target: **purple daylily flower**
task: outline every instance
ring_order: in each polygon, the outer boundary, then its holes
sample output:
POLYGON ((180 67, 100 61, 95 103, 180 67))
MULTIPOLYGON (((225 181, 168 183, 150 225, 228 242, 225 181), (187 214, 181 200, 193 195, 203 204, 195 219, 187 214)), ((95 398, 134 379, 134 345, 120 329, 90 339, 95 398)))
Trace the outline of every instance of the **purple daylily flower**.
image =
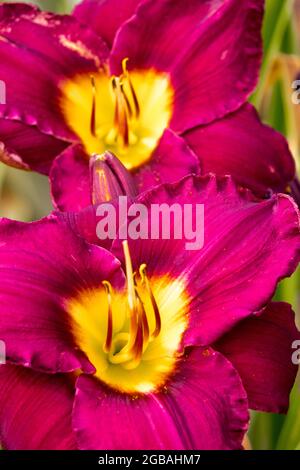
POLYGON ((279 134, 261 123, 254 108, 244 103, 256 84, 262 51, 260 32, 263 13, 263 0, 189 0, 184 2, 171 0, 123 0, 121 4, 115 0, 83 0, 70 16, 53 15, 24 4, 0 5, 0 78, 7 83, 7 103, 0 105, 1 160, 11 165, 48 174, 53 163, 50 176, 53 196, 57 207, 64 210, 78 210, 90 204, 88 160, 91 155, 109 150, 115 153, 125 166, 133 172, 141 190, 162 182, 173 182, 190 173, 204 173, 231 174, 239 184, 251 188, 263 197, 269 189, 284 192, 295 173, 295 166, 285 139, 279 134))
MULTIPOLYGON (((0 273, 0 337, 6 342, 8 364, 0 366, 0 438, 4 447, 10 449, 127 449, 239 449, 248 424, 248 407, 275 412, 285 412, 288 406, 288 396, 298 369, 291 362, 291 343, 300 337, 294 323, 294 316, 288 304, 271 302, 278 281, 294 272, 300 257, 299 213, 291 198, 280 194, 258 204, 248 192, 238 190, 230 178, 187 177, 175 184, 162 185, 139 196, 137 200, 147 206, 164 202, 168 204, 203 203, 205 207, 205 245, 199 252, 184 250, 184 240, 115 240, 110 252, 99 246, 90 244, 75 232, 78 227, 72 214, 58 212, 41 221, 27 224, 8 220, 1 220, 0 273)), ((95 227, 95 219, 85 212, 86 222, 95 227)))

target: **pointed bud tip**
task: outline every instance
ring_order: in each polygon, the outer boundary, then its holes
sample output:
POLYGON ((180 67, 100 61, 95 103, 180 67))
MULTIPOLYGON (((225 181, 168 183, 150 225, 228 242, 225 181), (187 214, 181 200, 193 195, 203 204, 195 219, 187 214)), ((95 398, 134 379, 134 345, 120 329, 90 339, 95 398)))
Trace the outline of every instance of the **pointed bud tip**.
POLYGON ((92 189, 92 204, 98 204, 104 202, 108 202, 116 199, 120 196, 127 196, 133 198, 137 195, 138 192, 132 176, 130 173, 113 153, 107 151, 102 154, 92 154, 90 161, 91 189, 92 189))

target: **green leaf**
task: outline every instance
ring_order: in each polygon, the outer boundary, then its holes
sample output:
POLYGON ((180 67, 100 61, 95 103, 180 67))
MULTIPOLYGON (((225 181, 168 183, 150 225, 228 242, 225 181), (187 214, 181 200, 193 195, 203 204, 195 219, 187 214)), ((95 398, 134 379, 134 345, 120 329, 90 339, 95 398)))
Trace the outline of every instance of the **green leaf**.
POLYGON ((263 97, 265 83, 269 67, 271 66, 273 57, 280 51, 282 51, 282 48, 292 16, 293 0, 267 0, 266 7, 263 30, 264 48, 264 58, 261 70, 260 81, 257 90, 253 96, 252 99, 253 104, 258 108, 260 107, 263 97))
POLYGON ((277 440, 281 429, 284 418, 283 416, 269 413, 255 412, 251 412, 251 424, 249 434, 249 436, 253 451, 254 450, 271 450, 275 449, 277 440))
POLYGON ((300 448, 300 396, 299 381, 297 381, 292 391, 289 411, 284 423, 276 448, 280 450, 292 450, 300 448))

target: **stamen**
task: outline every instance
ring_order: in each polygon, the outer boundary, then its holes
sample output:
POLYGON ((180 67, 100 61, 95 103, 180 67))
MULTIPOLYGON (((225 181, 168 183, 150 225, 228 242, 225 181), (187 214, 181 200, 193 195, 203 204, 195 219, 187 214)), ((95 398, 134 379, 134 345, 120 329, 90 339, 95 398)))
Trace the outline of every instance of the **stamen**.
MULTIPOLYGON (((113 126, 107 128, 107 123, 103 117, 104 122, 97 122, 97 118, 101 117, 97 113, 97 98, 101 99, 100 94, 97 96, 98 92, 95 75, 91 74, 90 78, 92 97, 90 120, 90 132, 92 136, 98 139, 103 139, 108 145, 116 145, 126 151, 130 144, 135 144, 137 140, 135 133, 135 121, 140 117, 140 106, 129 72, 127 68, 128 58, 125 58, 122 62, 122 73, 118 76, 112 76, 110 80, 110 84, 113 94, 114 113, 113 122, 113 126), (129 128, 133 123, 133 129, 129 128)), ((101 89, 101 82, 98 83, 101 89)))
POLYGON ((132 82, 130 78, 130 75, 127 68, 127 64, 129 60, 128 58, 124 58, 122 62, 122 67, 123 75, 127 78, 131 93, 134 104, 135 110, 135 114, 136 118, 138 118, 140 114, 140 108, 137 96, 133 86, 132 82))
POLYGON ((129 129, 127 112, 128 112, 126 100, 124 96, 124 92, 122 91, 122 87, 121 78, 113 76, 111 80, 112 86, 116 99, 116 104, 114 120, 114 125, 118 134, 121 136, 124 147, 128 147, 129 143, 129 129))
POLYGON ((134 88, 131 80, 129 74, 128 75, 128 84, 129 82, 130 89, 134 103, 135 109, 135 113, 137 119, 140 115, 140 108, 138 99, 134 88))
POLYGON ((125 261, 126 276, 127 280, 128 298, 128 302, 131 313, 133 312, 136 306, 136 299, 134 281, 134 277, 131 259, 129 250, 128 241, 124 240, 122 243, 125 261))
POLYGON ((111 284, 107 281, 103 281, 102 283, 106 290, 108 302, 108 312, 107 331, 106 340, 104 346, 103 344, 103 349, 105 353, 109 353, 111 349, 112 342, 113 328, 112 304, 112 288, 111 284))
POLYGON ((140 276, 142 281, 146 287, 151 302, 155 317, 155 323, 156 325, 154 330, 151 337, 155 338, 160 334, 161 328, 161 319, 158 306, 157 305, 154 295, 152 291, 150 283, 146 274, 146 264, 142 264, 139 269, 140 276))
POLYGON ((121 81, 120 84, 120 88, 123 95, 124 99, 126 103, 127 108, 129 116, 129 118, 132 118, 133 112, 132 113, 132 108, 130 104, 130 102, 127 96, 125 91, 124 90, 124 85, 121 81))
POLYGON ((118 110, 117 110, 119 102, 118 102, 116 94, 117 84, 117 77, 113 76, 112 75, 111 80, 112 89, 116 98, 116 105, 114 117, 114 125, 117 129, 118 127, 118 110))
POLYGON ((128 64, 129 58, 127 57, 123 59, 122 62, 122 70, 124 76, 125 74, 125 77, 128 73, 127 66, 127 62, 128 64))
POLYGON ((142 316, 138 314, 138 321, 134 344, 129 352, 132 358, 131 359, 128 363, 123 366, 127 369, 133 369, 138 366, 141 360, 143 352, 144 341, 143 334, 143 323, 142 316))
POLYGON ((127 282, 127 296, 129 309, 130 325, 130 334, 129 341, 127 346, 130 350, 134 345, 138 330, 138 324, 137 305, 136 292, 134 282, 134 276, 133 272, 131 259, 127 240, 124 240, 122 243, 125 261, 125 265, 127 282))
POLYGON ((92 107, 91 114, 90 127, 91 133, 94 137, 98 136, 96 134, 96 90, 95 79, 93 75, 90 76, 92 88, 92 107))
POLYGON ((130 321, 129 332, 119 332, 113 339, 113 323, 112 300, 112 288, 109 282, 102 281, 107 293, 108 303, 108 322, 106 339, 103 347, 104 351, 109 355, 110 362, 114 364, 121 364, 126 369, 133 369, 139 365, 143 354, 150 340, 158 336, 161 330, 161 320, 159 310, 146 273, 146 265, 142 264, 139 269, 140 281, 136 282, 136 275, 133 271, 132 263, 129 250, 128 241, 124 240, 122 244, 124 253, 126 277, 127 281, 127 297, 129 317, 130 321), (155 329, 151 335, 143 297, 145 293, 144 287, 142 298, 140 292, 140 286, 145 286, 146 292, 149 296, 152 307, 155 317, 155 329), (122 342, 122 349, 116 346, 122 342))
POLYGON ((143 336, 144 343, 148 343, 149 337, 150 336, 149 331, 149 326, 147 317, 144 305, 136 288, 136 294, 137 296, 140 313, 141 319, 142 317, 143 336))

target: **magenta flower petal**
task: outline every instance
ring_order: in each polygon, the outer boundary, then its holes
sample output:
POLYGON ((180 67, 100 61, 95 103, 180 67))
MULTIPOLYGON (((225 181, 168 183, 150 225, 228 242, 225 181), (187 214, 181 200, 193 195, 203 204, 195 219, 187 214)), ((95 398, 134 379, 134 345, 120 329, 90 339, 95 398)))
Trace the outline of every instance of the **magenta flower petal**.
POLYGON ((126 57, 130 59, 128 65, 130 69, 153 67, 161 71, 169 71, 175 89, 174 114, 170 127, 178 133, 198 125, 208 123, 240 107, 253 89, 257 81, 262 52, 260 31, 263 13, 263 0, 223 0, 210 0, 203 2, 196 0, 189 0, 185 2, 175 2, 171 0, 162 0, 155 3, 151 0, 142 2, 135 14, 119 31, 112 50, 110 61, 112 72, 119 75, 122 58, 126 57))
POLYGON ((144 165, 140 170, 136 172, 135 177, 139 188, 141 192, 162 183, 172 183, 177 181, 188 174, 200 174, 200 167, 197 157, 182 138, 169 129, 167 129, 164 133, 155 151, 154 152, 149 165, 144 165), (172 171, 169 170, 171 165, 172 171))
MULTIPOLYGON (((275 196, 262 202, 255 202, 249 193, 240 193, 230 178, 217 180, 212 176, 206 177, 189 177, 173 185, 162 185, 140 196, 138 200, 150 208, 152 204, 204 204, 204 247, 198 250, 186 250, 186 239, 156 240, 128 240, 135 267, 146 262, 148 274, 157 273, 169 274, 173 278, 182 279, 191 299, 191 304, 189 308, 191 327, 185 335, 185 344, 210 344, 235 325, 239 321, 264 307, 273 295, 278 281, 284 277, 291 275, 299 263, 300 255, 299 214, 292 199, 284 195, 275 196)), ((121 260, 123 256, 120 241, 114 241, 113 251, 121 260)), ((194 228, 196 223, 194 210, 193 217, 194 228)))
POLYGON ((99 285, 103 279, 111 278, 113 283, 122 284, 123 276, 117 260, 107 251, 98 247, 89 245, 82 239, 76 236, 69 227, 51 215, 50 217, 39 222, 28 224, 5 220, 0 222, 0 272, 1 276, 0 295, 1 309, 0 328, 0 338, 6 342, 7 357, 10 362, 27 366, 37 370, 53 372, 66 372, 81 368, 88 373, 95 369, 76 345, 71 330, 65 303, 68 298, 73 297, 84 288, 92 288, 99 285))
POLYGON ((85 449, 208 449, 240 449, 243 436, 247 428, 248 419, 247 398, 239 377, 235 370, 223 356, 211 350, 194 349, 181 363, 176 375, 167 387, 160 393, 144 395, 133 400, 129 397, 103 388, 99 382, 84 375, 78 378, 73 415, 73 425, 80 448, 85 449))
POLYGON ((289 394, 297 374, 298 366, 292 363, 292 343, 300 338, 300 334, 295 325, 295 317, 289 304, 282 303, 270 303, 260 316, 245 320, 239 324, 214 346, 231 361, 239 373, 247 392, 250 408, 275 413, 286 413, 289 403, 289 394))
POLYGON ((40 373, 21 367, 6 365, 0 365, 0 420, 1 424, 0 435, 0 440, 3 447, 8 450, 69 450, 76 449, 75 436, 72 429, 71 416, 74 394, 74 388, 69 377, 58 375, 54 376, 40 373))
MULTIPOLYGON (((96 231, 96 226, 99 221, 99 217, 97 215, 97 206, 90 205, 84 209, 77 212, 75 211, 61 212, 59 211, 55 212, 56 217, 62 220, 69 225, 70 229, 73 230, 76 235, 81 237, 89 243, 93 244, 98 245, 106 249, 110 250, 113 240, 107 239, 103 240, 99 240, 96 231)), ((116 211, 118 206, 116 202, 111 203, 116 207, 116 211)), ((118 224, 117 227, 118 230, 118 224)))
POLYGON ((80 4, 76 6, 73 13, 79 21, 84 22, 100 36, 105 40, 106 44, 110 47, 112 46, 116 33, 122 24, 133 15, 137 7, 141 0, 115 0, 83 0, 80 4))
POLYGON ((287 143, 283 136, 268 126, 262 124, 255 109, 250 104, 246 104, 238 111, 210 125, 197 128, 183 135, 186 141, 199 157, 203 174, 211 172, 219 175, 231 174, 238 183, 253 190, 260 195, 264 196, 269 188, 279 192, 285 192, 288 184, 292 181, 295 173, 295 164, 287 143))
POLYGON ((103 41, 85 26, 79 23, 75 18, 42 12, 37 8, 23 4, 0 4, 0 33, 2 39, 0 43, 1 78, 7 85, 6 105, 0 105, 0 116, 15 120, 19 120, 28 125, 36 125, 42 133, 50 134, 65 140, 74 141, 79 140, 67 126, 59 109, 59 90, 58 86, 60 81, 80 72, 91 72, 98 69, 107 57, 108 51, 103 41), (18 79, 22 75, 22 80, 18 79))
POLYGON ((51 136, 41 133, 36 127, 23 124, 20 122, 0 118, 0 126, 1 130, 0 143, 0 160, 5 163, 16 168, 37 170, 41 173, 48 174, 53 161, 57 154, 62 152, 67 145, 65 142, 58 140, 51 136))
POLYGON ((52 200, 55 207, 63 211, 78 211, 88 206, 92 203, 92 192, 89 168, 89 161, 81 145, 74 145, 69 147, 57 157, 54 161, 49 175, 51 188, 52 200))

